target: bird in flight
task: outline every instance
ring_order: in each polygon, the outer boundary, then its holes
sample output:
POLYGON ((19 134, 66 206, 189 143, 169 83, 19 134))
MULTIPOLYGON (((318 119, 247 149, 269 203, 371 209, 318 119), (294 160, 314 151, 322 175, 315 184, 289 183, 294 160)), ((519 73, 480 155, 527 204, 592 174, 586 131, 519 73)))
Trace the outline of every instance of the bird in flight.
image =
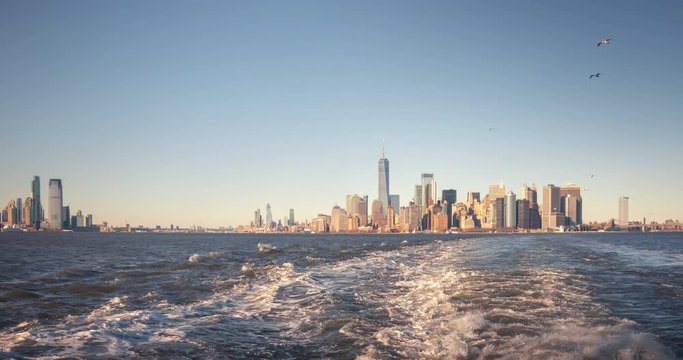
POLYGON ((597 72, 599 73, 593 74, 591 74, 589 78, 590 79, 595 78, 593 77, 598 78, 599 78, 601 74, 602 73, 597 72))
POLYGON ((606 45, 610 44, 611 38, 607 38, 600 40, 597 45, 599 47, 601 45, 606 45))
POLYGON ((489 127, 489 131, 494 131, 497 129, 495 127, 491 127, 490 129, 489 127))

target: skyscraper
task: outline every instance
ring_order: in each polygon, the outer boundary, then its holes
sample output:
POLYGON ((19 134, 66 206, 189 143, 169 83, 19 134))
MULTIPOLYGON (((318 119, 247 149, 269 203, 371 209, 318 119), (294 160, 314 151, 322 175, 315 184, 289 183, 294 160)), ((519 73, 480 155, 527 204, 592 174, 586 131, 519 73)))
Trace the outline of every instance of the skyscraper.
POLYGON ((421 175, 422 197, 422 202, 421 206, 425 209, 435 204, 436 204, 436 185, 433 173, 424 173, 421 175))
POLYGON ((505 196, 505 185, 503 184, 493 184, 489 186, 489 197, 491 197, 491 199, 504 198, 505 196))
POLYGON ((31 194, 32 199, 31 217, 33 224, 34 228, 39 228, 42 220, 42 215, 43 211, 42 210, 40 190, 40 176, 34 176, 34 180, 32 181, 31 194))
POLYGON ((516 195, 511 191, 506 194, 504 199, 505 215, 505 228, 515 228, 517 224, 517 206, 516 195))
POLYGON ((270 204, 268 203, 266 206, 266 222, 265 226, 269 228, 272 227, 273 220, 271 208, 270 204))
POLYGON ((16 209, 17 217, 17 224, 22 224, 23 222, 23 209, 22 200, 21 198, 17 198, 16 202, 16 206, 17 210, 16 209))
POLYGON ((521 199, 517 201, 517 228, 522 229, 530 229, 530 215, 529 217, 530 212, 529 199, 521 199))
POLYGON ((542 229, 548 229, 550 222, 550 216, 556 213, 560 213, 560 188, 552 184, 549 184, 543 187, 543 193, 542 216, 542 229))
POLYGON ((349 215, 357 220, 357 226, 367 226, 368 216, 367 210, 368 208, 367 200, 367 196, 362 197, 357 194, 352 195, 347 195, 346 198, 347 206, 346 210, 349 215))
POLYGON ((70 211, 70 206, 64 206, 62 209, 62 223, 63 228, 69 228, 70 226, 70 220, 71 216, 70 211))
POLYGON ((262 225, 262 218, 261 214, 260 209, 257 209, 254 213, 254 219, 253 223, 255 227, 261 227, 262 225))
POLYGON ((418 225, 417 229, 422 229, 422 219, 424 212, 424 210, 422 206, 423 201, 422 200, 422 186, 423 185, 419 184, 415 186, 415 189, 414 202, 417 209, 418 225))
POLYGON ((452 209, 457 201, 457 193, 455 189, 446 189, 442 191, 442 199, 444 202, 443 206, 445 212, 448 217, 448 226, 449 228, 453 226, 453 221, 452 216, 453 212, 452 209))
POLYGON ((560 186, 560 211, 565 215, 566 225, 580 225, 582 222, 582 209, 581 186, 574 184, 560 186))
POLYGON ((394 212, 394 214, 398 214, 400 209, 400 196, 398 195, 390 195, 389 198, 390 205, 392 208, 394 212))
POLYGON ((62 220, 63 197, 62 192, 62 186, 61 179, 49 179, 49 190, 48 194, 49 198, 48 207, 48 219, 49 227, 54 230, 61 230, 63 225, 62 220))
POLYGON ((629 197, 620 197, 619 200, 619 225, 623 226, 628 225, 629 219, 629 197))
POLYGON ((289 209, 289 218, 287 223, 291 226, 295 225, 294 210, 295 209, 289 209))
POLYGON ((383 204, 381 200, 377 199, 373 201, 372 206, 371 221, 373 226, 379 227, 383 227, 386 223, 386 219, 385 212, 383 208, 383 204))
POLYGON ((378 199, 382 202, 383 208, 383 213, 386 218, 388 206, 390 205, 389 193, 390 189, 389 184, 389 161, 385 157, 383 148, 382 154, 382 158, 378 161, 378 199))

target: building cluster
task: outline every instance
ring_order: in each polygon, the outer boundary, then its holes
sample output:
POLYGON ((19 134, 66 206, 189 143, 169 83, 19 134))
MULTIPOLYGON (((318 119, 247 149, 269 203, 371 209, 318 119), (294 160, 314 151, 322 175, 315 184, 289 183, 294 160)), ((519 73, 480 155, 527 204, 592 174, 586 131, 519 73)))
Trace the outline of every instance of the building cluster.
POLYGON ((522 186, 519 196, 511 191, 506 191, 505 185, 499 184, 489 186, 489 191, 483 198, 479 192, 468 192, 465 201, 458 202, 456 189, 444 189, 439 194, 433 173, 423 173, 415 186, 413 200, 401 207, 398 195, 390 195, 389 162, 384 156, 379 160, 378 169, 379 178, 378 189, 378 198, 369 205, 367 196, 347 195, 347 208, 333 207, 330 216, 319 215, 315 224, 315 231, 345 232, 352 231, 406 232, 423 231, 435 232, 488 230, 493 231, 514 231, 579 229, 582 223, 582 202, 580 186, 572 184, 563 186, 547 185, 543 187, 543 203, 539 206, 536 185, 522 186))
POLYGON ((45 213, 42 203, 40 177, 35 175, 31 183, 31 191, 29 196, 23 199, 20 197, 15 200, 10 200, 7 205, 0 214, 0 227, 5 230, 53 230, 57 231, 64 230, 95 230, 96 228, 93 223, 93 218, 92 214, 84 215, 80 209, 72 216, 70 206, 63 206, 63 189, 61 179, 50 179, 48 184, 47 213, 45 213))
POLYGON ((254 214, 254 219, 249 227, 240 227, 237 231, 300 231, 323 232, 410 232, 420 231, 435 232, 458 231, 553 231, 580 230, 583 225, 581 187, 575 184, 560 186, 549 184, 542 187, 542 203, 538 203, 538 192, 535 185, 523 186, 518 194, 507 190, 504 184, 489 185, 488 194, 482 197, 480 192, 468 192, 465 201, 458 201, 456 189, 444 189, 439 193, 433 173, 422 173, 419 183, 415 185, 413 199, 402 206, 399 195, 391 195, 389 161, 383 154, 378 163, 378 197, 371 202, 367 195, 350 194, 346 196, 346 208, 335 205, 329 214, 318 214, 316 218, 300 224, 294 222, 292 209, 289 217, 278 223, 272 222, 271 207, 267 205, 265 223, 258 208, 254 214))

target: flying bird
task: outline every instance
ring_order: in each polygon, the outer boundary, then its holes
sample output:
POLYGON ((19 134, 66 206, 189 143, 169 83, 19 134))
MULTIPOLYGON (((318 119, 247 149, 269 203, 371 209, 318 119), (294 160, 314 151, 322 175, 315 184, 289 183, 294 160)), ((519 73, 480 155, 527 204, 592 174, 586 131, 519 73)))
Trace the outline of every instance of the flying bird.
POLYGON ((599 47, 601 45, 606 45, 610 44, 611 38, 607 38, 600 40, 597 45, 599 47))
POLYGON ((601 74, 602 73, 597 72, 599 73, 593 74, 591 74, 589 78, 590 79, 595 78, 593 77, 598 78, 599 78, 601 74))
POLYGON ((495 127, 491 127, 490 129, 489 127, 489 131, 494 131, 497 129, 495 127))

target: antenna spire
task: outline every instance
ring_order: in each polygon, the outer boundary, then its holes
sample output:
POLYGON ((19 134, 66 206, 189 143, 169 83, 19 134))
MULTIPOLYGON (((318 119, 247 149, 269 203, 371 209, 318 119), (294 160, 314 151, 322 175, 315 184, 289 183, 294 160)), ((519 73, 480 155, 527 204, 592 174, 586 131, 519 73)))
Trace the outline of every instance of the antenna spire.
POLYGON ((382 139, 382 157, 384 160, 385 156, 385 146, 384 139, 382 139))

